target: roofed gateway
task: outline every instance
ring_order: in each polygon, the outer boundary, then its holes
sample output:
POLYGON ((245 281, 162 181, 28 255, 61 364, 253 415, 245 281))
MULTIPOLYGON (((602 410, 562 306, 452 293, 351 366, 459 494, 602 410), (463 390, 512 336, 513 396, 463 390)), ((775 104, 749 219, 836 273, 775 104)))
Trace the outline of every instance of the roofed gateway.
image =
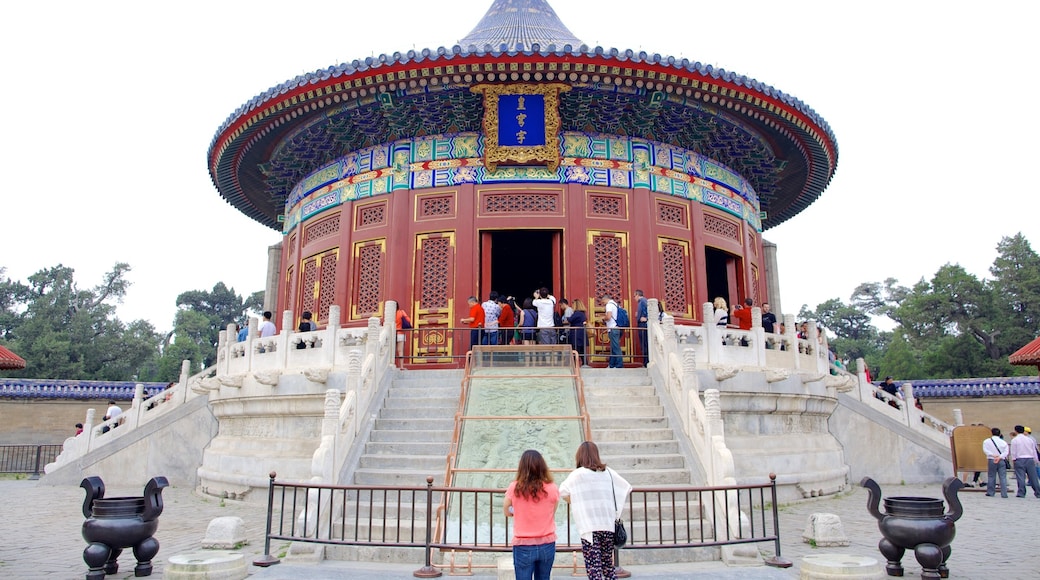
MULTIPOLYGON (((420 329, 456 326, 466 296, 497 292, 523 297, 544 285, 558 296, 579 297, 591 304, 604 292, 628 300, 636 287, 662 300, 676 318, 697 321, 701 304, 721 295, 732 303, 750 297, 760 304, 778 291, 766 285, 768 256, 760 233, 798 214, 821 194, 836 170, 837 144, 827 123, 801 101, 750 78, 683 59, 639 52, 587 47, 561 22, 547 2, 539 0, 498 0, 458 46, 356 60, 298 77, 255 97, 232 114, 216 134, 208 154, 210 174, 221 195, 246 215, 283 233, 282 252, 276 310, 314 311, 320 325, 332 304, 344 305, 345 325, 380 314, 384 300, 398 300, 420 329)), ((414 349, 431 352, 453 347, 415 344, 414 349)))

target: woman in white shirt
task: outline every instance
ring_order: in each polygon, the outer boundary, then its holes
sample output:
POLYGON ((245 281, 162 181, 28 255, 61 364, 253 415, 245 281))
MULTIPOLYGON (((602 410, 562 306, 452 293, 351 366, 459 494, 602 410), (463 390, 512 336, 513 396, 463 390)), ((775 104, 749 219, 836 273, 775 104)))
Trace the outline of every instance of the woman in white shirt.
POLYGON ((627 481, 600 460, 598 448, 593 442, 587 441, 580 444, 575 456, 576 468, 559 487, 560 497, 570 503, 572 515, 581 537, 582 549, 587 575, 590 580, 616 580, 613 558, 615 520, 619 518, 627 497, 632 488, 627 481))
POLYGON ((726 326, 729 322, 729 316, 725 299, 721 297, 714 298, 713 304, 715 309, 714 314, 716 326, 726 326))

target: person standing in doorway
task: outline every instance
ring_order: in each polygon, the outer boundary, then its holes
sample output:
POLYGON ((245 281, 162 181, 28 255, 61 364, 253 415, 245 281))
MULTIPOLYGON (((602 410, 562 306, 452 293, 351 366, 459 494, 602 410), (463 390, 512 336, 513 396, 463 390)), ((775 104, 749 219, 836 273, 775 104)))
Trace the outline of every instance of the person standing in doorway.
POLYGON ((515 327, 515 313, 512 305, 508 299, 512 297, 500 296, 498 302, 501 312, 498 319, 499 333, 499 339, 498 344, 503 345, 508 345, 513 338, 515 327))
POLYGON ((489 299, 481 305, 484 312, 484 332, 481 340, 481 344, 488 345, 498 345, 499 323, 499 317, 501 314, 501 308, 498 303, 499 293, 493 290, 489 295, 489 299))
POLYGON ((587 324, 588 320, 585 306, 581 299, 575 298, 573 306, 574 311, 570 317, 571 335, 571 345, 578 355, 578 364, 582 366, 587 366, 586 357, 587 331, 587 324))
POLYGON ((610 355, 608 361, 608 368, 623 368, 623 362, 620 344, 620 329, 617 328, 618 305, 609 294, 602 294, 601 301, 604 307, 604 312, 602 319, 607 329, 610 348, 610 355))
POLYGON ((468 316, 459 320, 470 328, 470 339, 471 348, 477 345, 481 344, 481 330, 484 325, 484 311, 475 295, 468 298, 469 312, 468 316))
POLYGON ((527 450, 522 454, 514 481, 510 483, 506 491, 503 506, 505 518, 514 518, 513 537, 513 556, 515 579, 520 580, 549 580, 555 556, 556 531, 555 514, 560 494, 542 454, 534 450, 527 450))
POLYGON ((534 345, 536 340, 536 331, 538 315, 537 311, 534 307, 532 298, 526 298, 523 303, 523 307, 520 312, 520 319, 519 326, 521 329, 521 336, 522 344, 527 345, 534 345))
POLYGON ((642 358, 642 366, 648 366, 649 356, 647 327, 648 321, 648 303, 642 290, 638 289, 634 293, 634 297, 636 304, 637 335, 639 340, 642 358))
POLYGON ((557 344, 556 331, 554 327, 554 314, 556 302, 555 297, 550 294, 548 288, 543 287, 534 292, 534 298, 531 303, 537 311, 538 344, 557 344))

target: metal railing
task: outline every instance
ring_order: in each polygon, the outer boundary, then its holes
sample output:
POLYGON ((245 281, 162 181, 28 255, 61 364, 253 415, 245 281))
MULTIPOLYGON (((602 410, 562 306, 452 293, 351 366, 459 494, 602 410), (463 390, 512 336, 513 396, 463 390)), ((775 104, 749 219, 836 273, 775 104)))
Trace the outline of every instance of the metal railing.
POLYGON ((0 445, 0 473, 25 473, 32 474, 33 478, 38 478, 42 472, 44 466, 48 463, 53 462, 62 449, 62 444, 50 444, 48 445, 0 445))
MULTIPOLYGON (((607 327, 590 325, 582 327, 559 326, 548 328, 507 327, 491 331, 466 327, 425 327, 397 330, 396 332, 404 335, 402 356, 395 356, 395 362, 414 368, 439 365, 451 365, 458 366, 464 363, 468 352, 477 344, 485 346, 522 346, 573 345, 582 347, 579 364, 606 365, 610 356, 608 332, 607 327), (550 330, 557 341, 549 343, 538 342, 537 334, 541 330, 550 330), (533 331, 533 338, 525 342, 524 331, 533 331), (586 333, 582 340, 577 337, 577 333, 586 333)), ((646 333, 646 328, 634 327, 618 327, 623 363, 631 365, 642 365, 645 357, 638 346, 640 333, 646 333)))
MULTIPOLYGON (((502 527, 494 524, 505 519, 501 512, 505 489, 470 488, 434 486, 432 476, 426 478, 426 486, 344 486, 278 481, 271 472, 264 553, 254 564, 265 567, 281 561, 270 552, 272 540, 329 545, 410 548, 424 548, 424 565, 415 572, 416 577, 436 577, 442 573, 433 562, 433 549, 446 553, 511 552, 509 520, 502 527), (446 508, 465 512, 465 518, 442 513, 446 508)), ((780 556, 779 524, 776 497, 776 475, 770 474, 770 483, 713 487, 635 487, 629 496, 625 515, 630 542, 621 550, 615 550, 615 565, 620 568, 620 553, 629 550, 692 548, 772 542, 775 554, 765 563, 780 566, 791 565, 780 556), (734 520, 741 522, 736 527, 727 524, 734 520)), ((578 552, 582 544, 573 529, 569 504, 561 503, 565 533, 557 539, 556 552, 578 552)), ((467 567, 482 567, 469 561, 467 567)))

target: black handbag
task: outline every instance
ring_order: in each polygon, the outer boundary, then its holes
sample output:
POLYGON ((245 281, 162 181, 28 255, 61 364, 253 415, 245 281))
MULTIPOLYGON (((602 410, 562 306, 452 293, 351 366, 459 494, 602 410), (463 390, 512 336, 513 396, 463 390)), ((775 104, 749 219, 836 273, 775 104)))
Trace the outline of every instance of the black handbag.
MULTIPOLYGON (((618 518, 615 521, 614 536, 613 541, 616 548, 622 547, 627 543, 628 537, 627 530, 626 530, 622 519, 618 518)), ((608 473, 609 478, 610 476, 612 489, 612 498, 614 501, 615 513, 617 512, 616 497, 614 493, 614 487, 612 475, 608 473)))

